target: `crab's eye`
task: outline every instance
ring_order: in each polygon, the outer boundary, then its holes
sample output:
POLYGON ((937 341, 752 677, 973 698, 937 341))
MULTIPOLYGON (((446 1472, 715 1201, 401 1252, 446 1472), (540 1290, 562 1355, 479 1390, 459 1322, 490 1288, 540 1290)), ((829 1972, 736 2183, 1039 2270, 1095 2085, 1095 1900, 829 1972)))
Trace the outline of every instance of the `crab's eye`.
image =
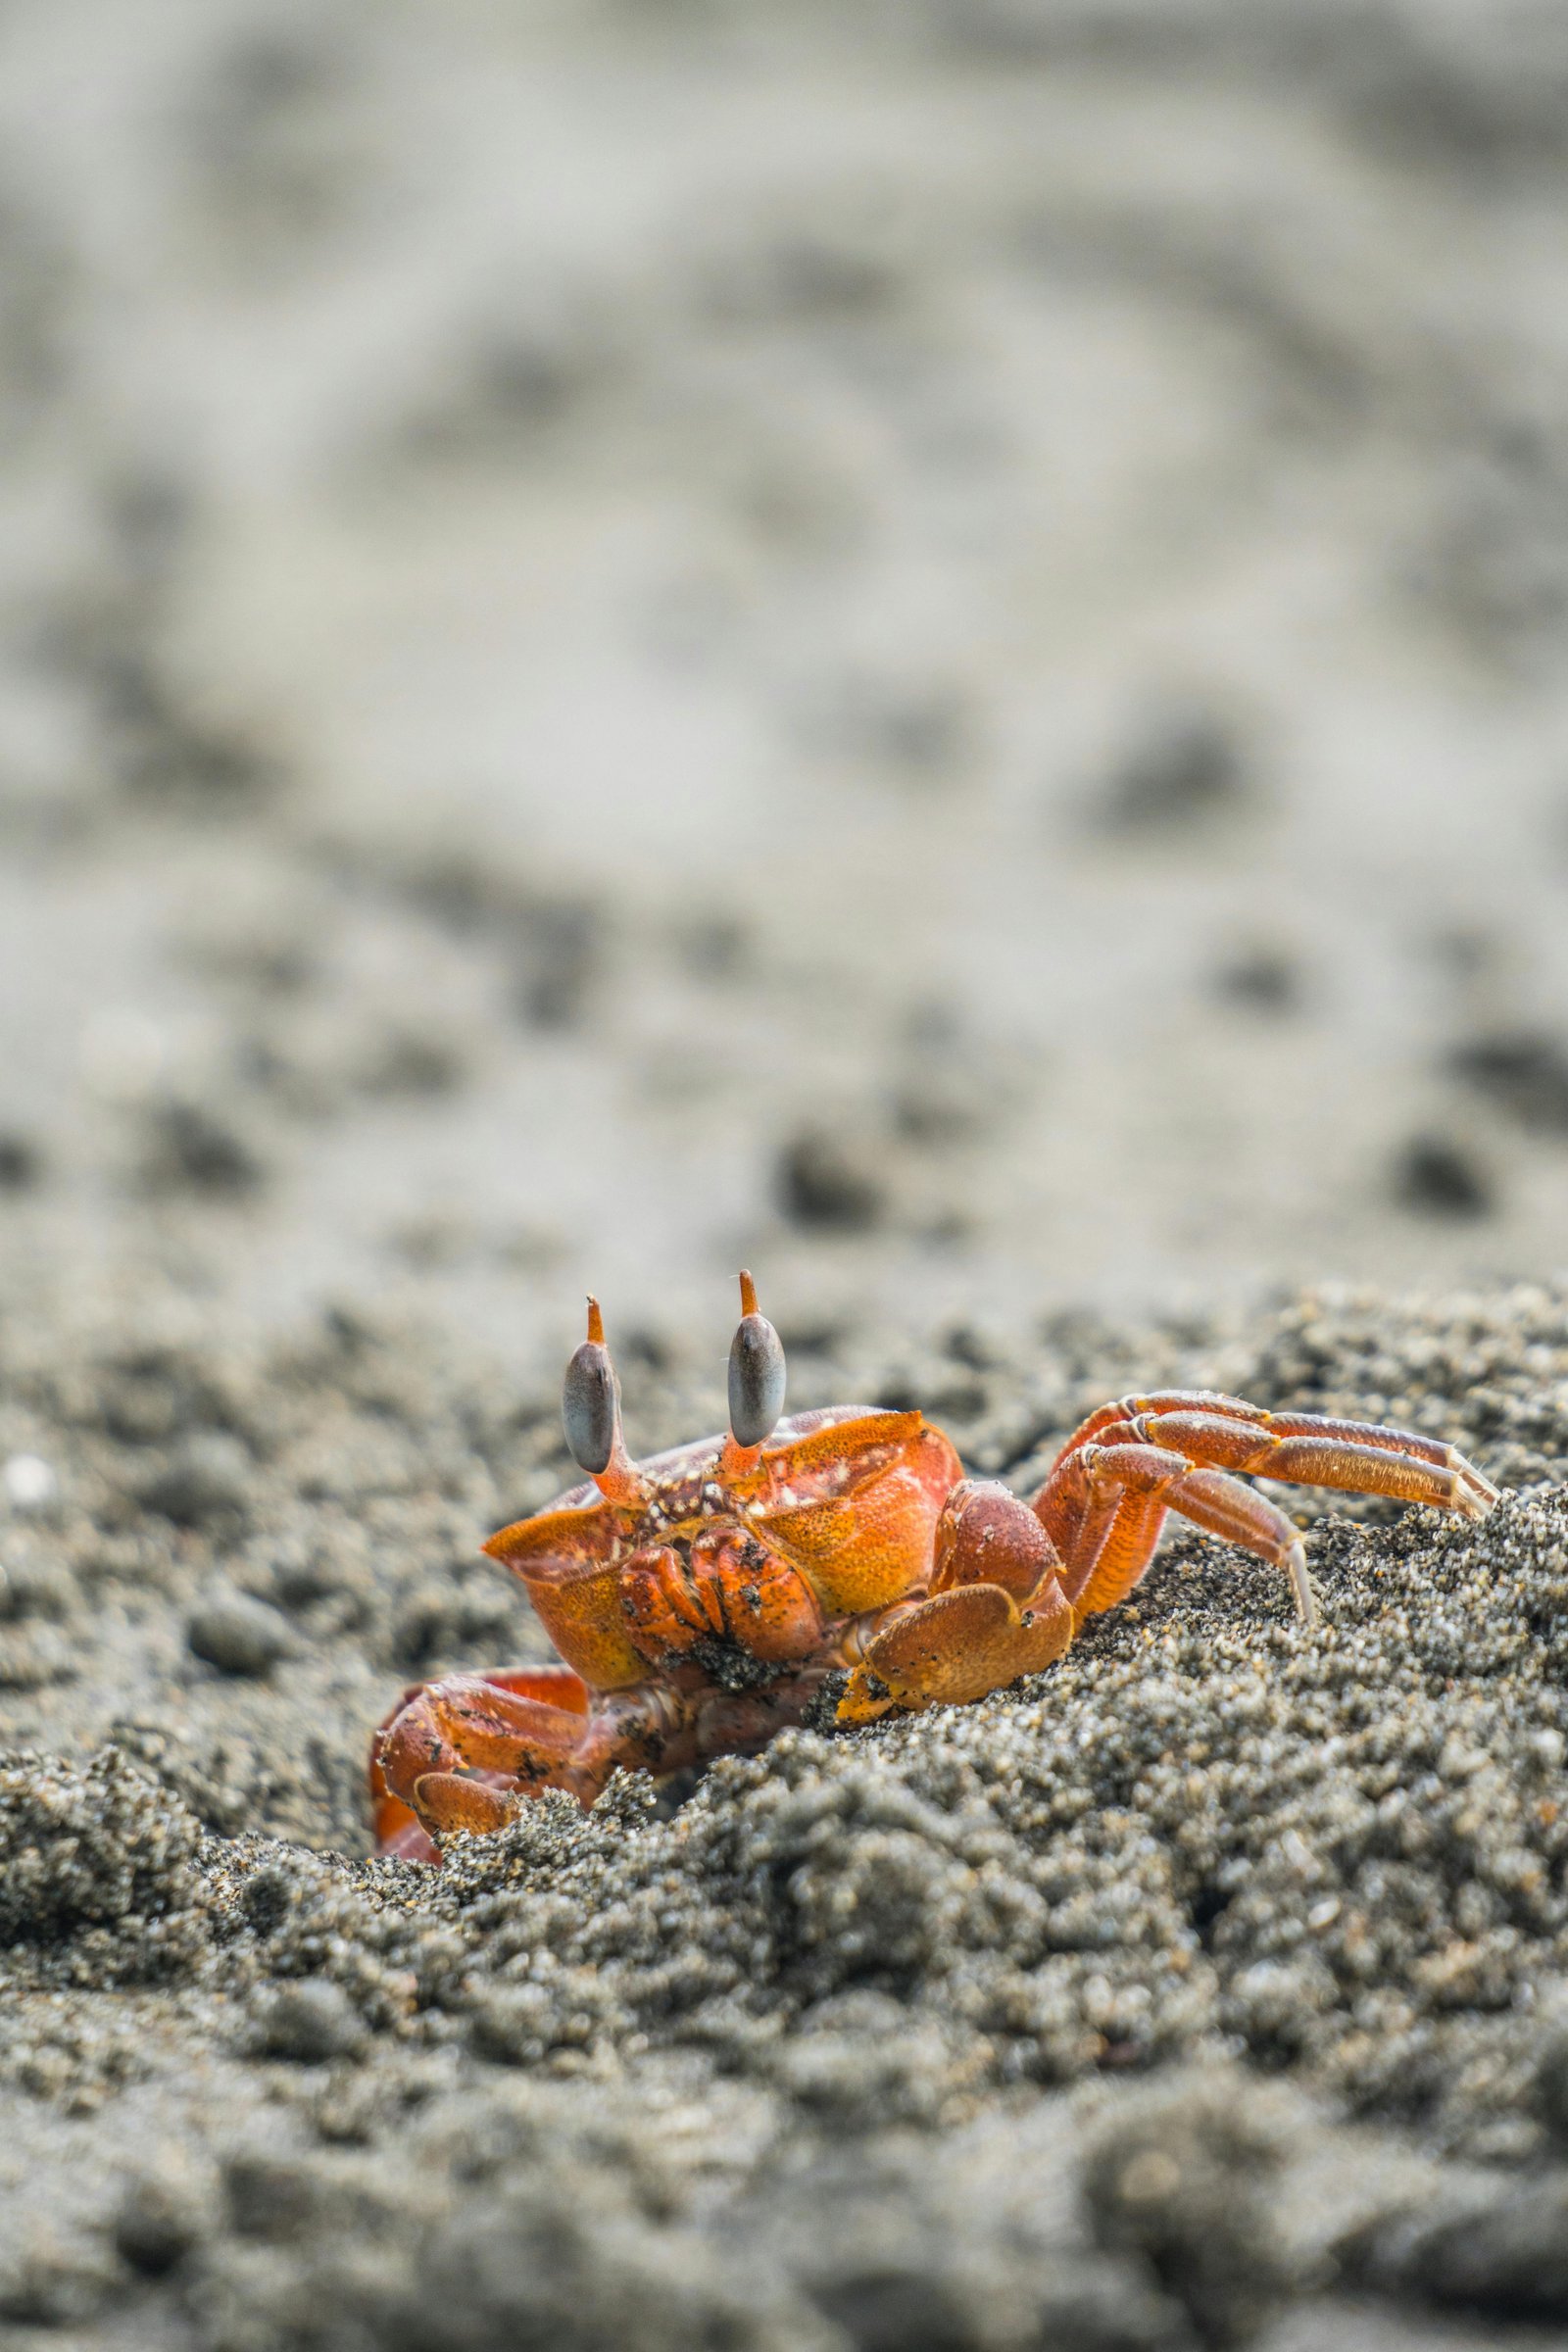
POLYGON ((743 1316, 735 1334, 729 1356, 728 1387, 730 1429, 737 1445, 747 1447, 759 1446, 770 1435, 782 1413, 786 1392, 787 1370, 784 1347, 774 1327, 758 1310, 756 1292, 750 1273, 741 1274, 743 1316))
POLYGON ((568 1447, 578 1466, 595 1477, 607 1469, 614 1453, 619 1415, 618 1386, 604 1336, 602 1319, 597 1300, 589 1298, 589 1336, 570 1357, 564 1380, 563 1420, 568 1447))

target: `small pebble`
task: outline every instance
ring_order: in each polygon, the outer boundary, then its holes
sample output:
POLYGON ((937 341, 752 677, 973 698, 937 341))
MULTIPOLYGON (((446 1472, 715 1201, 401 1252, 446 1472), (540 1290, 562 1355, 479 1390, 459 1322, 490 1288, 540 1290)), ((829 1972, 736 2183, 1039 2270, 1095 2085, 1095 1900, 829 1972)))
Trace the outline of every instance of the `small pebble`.
POLYGON ((9 1458, 0 1473, 8 1498, 16 1509, 25 1511, 36 1510, 47 1504, 57 1493, 58 1484, 54 1471, 42 1457, 28 1453, 20 1453, 9 1458))
POLYGON ((1450 1071, 1524 1128, 1544 1135, 1568 1136, 1568 1045, 1551 1033, 1523 1030, 1498 1032, 1476 1037, 1451 1049, 1446 1060, 1450 1071))
POLYGON ((1492 1212, 1495 1205, 1494 1188, 1487 1172, 1464 1146, 1439 1135, 1419 1135, 1408 1140, 1396 1156, 1394 1174, 1394 1192, 1400 1204, 1420 1214, 1450 1218, 1479 1218, 1492 1212))
POLYGON ((115 2247, 133 2270, 150 2278, 167 2275, 213 2230, 212 2195, 186 2160, 172 2154, 167 2162, 129 2181, 113 2224, 115 2247))
POLYGON ((239 1677, 262 1678, 295 1646, 292 1631, 282 1613, 251 1595, 231 1591, 213 1592, 187 1619, 186 1638, 191 1653, 224 1673, 239 1677))
POLYGON ((364 2028, 345 1991, 328 1979, 318 1977, 283 1983, 261 2000, 255 2014, 255 2046, 262 2054, 302 2064, 317 2065, 355 2053, 365 2041, 364 2028))
POLYGON ((396 1098, 436 1097, 456 1091, 464 1077, 464 1059, 456 1041, 435 1029, 393 1025, 376 1039, 365 1056, 358 1074, 362 1091, 373 1097, 396 1098))
POLYGON ((1153 717, 1107 780, 1092 818, 1102 830, 1167 837, 1205 826, 1249 808, 1254 795, 1242 751, 1228 723, 1216 712, 1196 705, 1174 708, 1153 717))
POLYGON ((177 1446, 171 1458, 146 1481, 138 1493, 144 1505, 181 1526, 197 1527, 244 1513, 251 1460, 239 1441, 220 1431, 196 1432, 177 1446))
POLYGON ((307 2236, 321 2204, 319 2173, 314 2168, 279 2152, 242 2148, 228 2158, 222 2172, 228 2224, 236 2235, 281 2245, 307 2236))
POLYGON ((21 1192, 32 1189, 39 1181, 43 1172, 43 1157, 37 1147, 26 1136, 12 1130, 0 1131, 0 1192, 21 1192))
POLYGON ((167 1098, 146 1107, 142 1175, 147 1189, 154 1194, 188 1192, 216 1197, 237 1197, 256 1191, 267 1172, 259 1152, 226 1113, 207 1103, 183 1098, 167 1098))
POLYGON ((781 1208, 791 1221, 801 1226, 860 1232, 880 1222, 886 1207, 886 1192, 868 1146, 856 1139, 813 1128, 801 1131, 784 1145, 778 1161, 777 1188, 781 1208))
POLYGON ((532 1028, 561 1031, 579 1027, 587 1016, 604 956, 601 916, 589 902, 568 898, 543 901, 531 907, 523 930, 516 997, 518 1014, 532 1028))
POLYGON ((1239 953, 1220 964, 1214 975, 1214 990, 1224 1001, 1250 1011, 1267 1015, 1283 1015, 1299 1009, 1302 992, 1300 973, 1295 960, 1285 952, 1264 942, 1239 953))

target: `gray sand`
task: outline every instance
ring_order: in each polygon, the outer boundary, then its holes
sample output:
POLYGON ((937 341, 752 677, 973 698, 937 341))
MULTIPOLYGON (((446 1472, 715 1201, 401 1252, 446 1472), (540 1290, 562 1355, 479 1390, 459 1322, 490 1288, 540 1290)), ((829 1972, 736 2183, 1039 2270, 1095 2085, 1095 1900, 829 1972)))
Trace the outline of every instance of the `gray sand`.
MULTIPOLYGON (((591 1816, 552 1797, 496 1839, 455 1842, 443 1872, 366 1859, 358 1785, 366 1729, 402 1676, 539 1648, 497 1572, 458 1548, 503 1494, 559 1468, 557 1404, 418 1333, 336 1316, 251 1357, 213 1332, 156 1346, 132 1328, 10 1326, 4 1391, 61 1488, 13 1523, 1 1654, 18 1749, 0 1775, 1 2066, 12 2092, 0 2294, 9 2322, 108 2345, 1064 2345, 1302 2344, 1330 2326, 1395 2344, 1412 2296, 1473 2317, 1568 2324, 1568 2278, 1542 2251, 1568 2211, 1568 1293, 1519 1289, 1408 1308, 1368 1297, 1298 1299, 1258 1324, 1133 1330, 1056 1319, 1020 1352, 980 1354, 969 1332, 885 1356, 798 1349, 798 1388, 958 1399, 969 1459, 1022 1473, 1089 1402, 1143 1375, 1449 1431, 1512 1490, 1480 1530, 1371 1503, 1318 1525, 1310 1544, 1326 1623, 1304 1634, 1269 1572, 1191 1536, 1050 1675, 981 1704, 834 1738, 800 1732, 664 1793, 623 1776, 591 1816)), ((647 1419, 693 1409, 673 1334, 670 1371, 639 1373, 647 1419)))

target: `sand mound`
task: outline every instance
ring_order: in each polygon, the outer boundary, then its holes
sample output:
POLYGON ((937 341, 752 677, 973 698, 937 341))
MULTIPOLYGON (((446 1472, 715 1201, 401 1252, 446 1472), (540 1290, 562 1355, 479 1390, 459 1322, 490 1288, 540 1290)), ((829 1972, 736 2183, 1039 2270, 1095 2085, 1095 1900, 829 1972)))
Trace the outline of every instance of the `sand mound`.
MULTIPOLYGON (((1483 1528, 1357 1504, 1309 1539, 1326 1623, 1304 1635, 1267 1573, 1203 1538, 1179 1538, 1129 1605, 1090 1629, 1058 1670, 981 1704, 836 1737, 801 1732, 664 1793, 623 1776, 590 1817, 550 1798, 494 1840, 455 1841, 442 1872, 366 1859, 358 1784, 367 1731, 405 1676, 538 1647, 524 1610, 495 1573, 456 1548, 558 1474, 555 1397, 517 1395, 437 1340, 343 1313, 270 1353, 107 1326, 12 1321, 4 1392, 59 1485, 12 1529, 11 1709, 26 1745, 0 1772, 0 2071, 17 2092, 19 2187, 0 2259, 0 2306, 16 2323, 71 2325, 84 2340, 240 2346, 583 2344, 1103 2346, 1252 2341, 1303 2295, 1418 2295, 1544 2319, 1568 2316, 1558 2287, 1516 2250, 1558 2195, 1567 2124, 1568 1298, 1519 1290, 1403 1310, 1374 1299, 1297 1299, 1260 1328, 1117 1330, 1077 1319, 985 1357, 970 1335, 806 1356, 797 1384, 940 1407, 974 1464, 1026 1478, 1087 1403, 1142 1380, 1184 1380, 1445 1430, 1513 1490, 1483 1528), (277 1632, 228 1654, 210 1636, 220 1601, 277 1632), (46 1632, 52 1671, 24 1671, 46 1632)), ((658 1435, 701 1425, 712 1403, 673 1345, 640 1400, 658 1435)))

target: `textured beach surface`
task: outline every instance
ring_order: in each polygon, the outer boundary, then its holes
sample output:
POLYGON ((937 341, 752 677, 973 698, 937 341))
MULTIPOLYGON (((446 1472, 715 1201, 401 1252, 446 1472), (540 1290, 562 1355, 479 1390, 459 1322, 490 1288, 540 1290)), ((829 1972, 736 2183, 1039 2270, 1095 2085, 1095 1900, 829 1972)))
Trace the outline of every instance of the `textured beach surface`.
POLYGON ((1568 2341, 1568 17, 1548 0, 7 0, 0 61, 0 2344, 212 2352, 1359 2352, 1568 2341), (1029 1486, 1086 1408, 1162 1380, 1404 1424, 1459 1442, 1506 1492, 1485 1527, 1298 1494, 1324 1623, 1301 1634, 1273 1575, 1191 1536, 1048 1677, 976 1706, 840 1738, 801 1734, 679 1788, 617 1783, 591 1818, 553 1802, 434 1873, 369 1859, 362 1795, 368 1733, 411 1679, 542 1652, 524 1598, 477 1545, 565 1483, 557 1385, 590 1287, 602 1296, 639 1450, 716 1427, 740 1264, 789 1344, 792 1402, 921 1406, 980 1471, 1029 1486))
MULTIPOLYGON (((339 1311, 256 1351, 151 1316, 9 1321, 2 1372, 11 1481, 33 1492, 9 1528, 0 1661, 13 1752, 0 1767, 0 2071, 8 2095, 0 2305, 20 2343, 51 2327, 82 2344, 971 2347, 1391 2344, 1487 2341, 1489 2323, 1568 2325, 1568 1293, 1520 1289, 1407 1307, 1369 1297, 1300 1299, 1231 1331, 1058 1318, 1014 1352, 953 1330, 925 1344, 798 1346, 803 1392, 939 1403, 973 1465, 1025 1477, 1089 1402, 1143 1379, 1236 1387, 1268 1403, 1386 1417, 1458 1438, 1509 1490, 1482 1528, 1373 1504, 1317 1525, 1309 1543, 1325 1622, 1303 1633, 1271 1572, 1191 1536, 1052 1673, 975 1706, 832 1738, 798 1732, 681 1789, 620 1777, 592 1815, 552 1797, 493 1840, 457 1841, 441 1871, 367 1859, 360 1785, 367 1727, 406 1676, 539 1652, 537 1628, 468 1539, 562 1469, 557 1400, 417 1332, 339 1311)), ((666 1435, 713 1416, 715 1391, 674 1332, 638 1366, 641 1416, 666 1435)))

